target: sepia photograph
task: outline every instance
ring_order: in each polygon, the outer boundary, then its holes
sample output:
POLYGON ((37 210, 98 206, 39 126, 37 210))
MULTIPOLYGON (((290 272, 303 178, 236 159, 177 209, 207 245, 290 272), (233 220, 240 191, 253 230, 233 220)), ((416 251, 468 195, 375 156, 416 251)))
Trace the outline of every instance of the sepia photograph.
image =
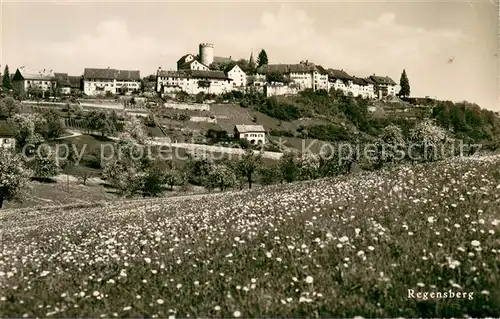
POLYGON ((22 0, 0 0, 0 318, 496 318, 500 312, 500 0, 328 0, 318 1, 22 0))

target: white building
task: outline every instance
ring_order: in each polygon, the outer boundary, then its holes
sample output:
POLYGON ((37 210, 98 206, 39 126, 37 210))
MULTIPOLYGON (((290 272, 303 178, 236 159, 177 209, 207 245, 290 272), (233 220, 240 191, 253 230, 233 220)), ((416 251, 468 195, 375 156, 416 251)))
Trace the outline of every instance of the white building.
POLYGON ((44 92, 50 92, 57 87, 55 73, 51 70, 29 70, 23 67, 17 69, 12 79, 12 84, 14 89, 19 92, 22 97, 24 97, 29 93, 30 89, 38 89, 44 92))
POLYGON ((85 68, 83 79, 83 90, 85 94, 89 96, 104 95, 108 92, 114 94, 131 92, 140 90, 140 71, 136 70, 119 70, 107 68, 106 69, 90 68, 85 68))
POLYGON ((352 88, 352 83, 354 79, 353 77, 348 74, 343 70, 332 69, 328 69, 328 73, 329 89, 341 90, 346 96, 350 91, 350 88, 352 88))
POLYGON ((237 65, 235 65, 226 73, 228 78, 232 79, 232 83, 234 87, 243 87, 247 86, 247 74, 237 65))
POLYGON ((274 73, 284 75, 287 80, 295 84, 298 88, 298 90, 313 89, 313 90, 328 89, 328 76, 327 71, 320 66, 317 66, 307 61, 303 61, 298 64, 270 64, 261 66, 257 70, 257 81, 266 81, 267 76, 274 73))
POLYGON ((248 140, 252 144, 265 144, 265 128, 261 125, 236 125, 234 129, 234 136, 239 139, 244 139, 248 140))
POLYGON ((380 76, 376 76, 375 74, 373 75, 368 77, 368 79, 372 81, 374 84, 375 93, 378 97, 380 99, 384 97, 391 96, 395 96, 399 92, 399 88, 397 83, 389 77, 385 76, 384 77, 380 76))
POLYGON ((16 144, 15 133, 15 131, 13 127, 9 124, 5 122, 0 125, 0 148, 9 149, 14 149, 16 144))
POLYGON ((186 54, 177 61, 177 70, 203 70, 208 71, 209 67, 206 65, 197 60, 196 59, 194 55, 190 54, 186 54))
POLYGON ((232 80, 225 75, 222 71, 188 70, 170 71, 161 70, 161 67, 157 72, 157 83, 156 87, 158 92, 164 93, 168 93, 180 91, 184 91, 190 94, 195 95, 201 92, 209 94, 220 94, 231 91, 232 87, 232 80))

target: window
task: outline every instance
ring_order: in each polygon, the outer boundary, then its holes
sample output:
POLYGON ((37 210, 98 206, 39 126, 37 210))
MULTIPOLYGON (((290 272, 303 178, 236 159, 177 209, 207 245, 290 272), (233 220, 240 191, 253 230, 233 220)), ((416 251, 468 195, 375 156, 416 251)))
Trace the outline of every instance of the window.
POLYGON ((3 143, 6 144, 10 144, 10 140, 8 139, 4 139, 3 143))

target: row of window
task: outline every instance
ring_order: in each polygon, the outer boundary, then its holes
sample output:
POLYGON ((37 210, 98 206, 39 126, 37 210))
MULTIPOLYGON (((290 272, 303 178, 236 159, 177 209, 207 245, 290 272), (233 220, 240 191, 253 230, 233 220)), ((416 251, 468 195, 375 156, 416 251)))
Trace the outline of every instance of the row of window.
POLYGON ((27 80, 27 84, 37 84, 48 85, 52 83, 53 82, 45 81, 35 81, 27 80))
POLYGON ((264 134, 257 134, 250 133, 246 134, 242 134, 242 137, 264 137, 264 134))

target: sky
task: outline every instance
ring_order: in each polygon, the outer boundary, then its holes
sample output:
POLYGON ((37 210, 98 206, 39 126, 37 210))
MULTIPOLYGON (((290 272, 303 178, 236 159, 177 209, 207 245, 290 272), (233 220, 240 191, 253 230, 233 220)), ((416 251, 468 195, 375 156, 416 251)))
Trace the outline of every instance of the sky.
POLYGON ((360 76, 378 75, 389 76, 398 82, 403 68, 407 73, 411 87, 411 96, 427 96, 456 101, 467 100, 500 112, 499 56, 499 0, 441 1, 377 1, 373 0, 355 1, 290 2, 264 1, 242 2, 200 1, 194 2, 140 1, 116 1, 96 2, 80 0, 40 1, 33 0, 28 2, 0 0, 1 31, 0 36, 0 55, 1 69, 7 63, 12 71, 22 66, 32 69, 48 69, 80 76, 85 68, 105 67, 140 70, 142 76, 155 73, 158 68, 175 69, 177 60, 186 53, 197 53, 199 43, 205 42, 214 43, 216 56, 228 56, 248 59, 252 51, 255 57, 263 47, 267 52, 270 63, 297 63, 304 59, 329 68, 342 69, 353 75, 360 76))

